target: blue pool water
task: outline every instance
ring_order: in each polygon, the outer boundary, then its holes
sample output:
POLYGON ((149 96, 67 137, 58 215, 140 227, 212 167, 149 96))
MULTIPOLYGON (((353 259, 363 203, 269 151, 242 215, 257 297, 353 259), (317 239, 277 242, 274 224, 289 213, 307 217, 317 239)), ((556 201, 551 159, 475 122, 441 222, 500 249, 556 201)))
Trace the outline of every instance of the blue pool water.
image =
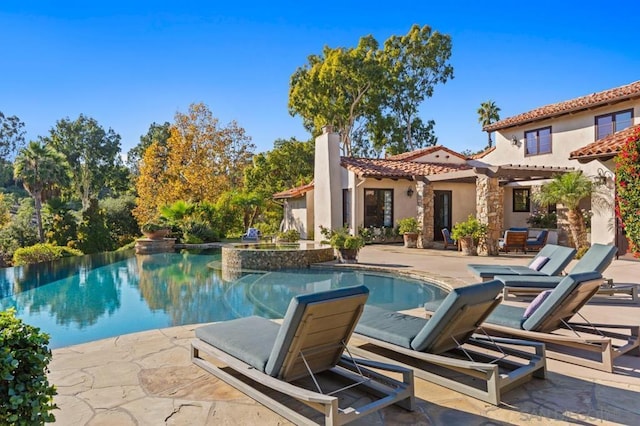
POLYGON ((133 253, 112 253, 0 270, 0 310, 15 307, 18 317, 49 334, 51 349, 134 332, 180 325, 224 320, 252 315, 258 315, 271 318, 282 317, 292 297, 298 294, 363 284, 371 290, 368 303, 393 310, 399 310, 417 307, 432 299, 444 297, 445 292, 436 286, 425 282, 388 275, 341 270, 301 270, 246 274, 232 282, 224 282, 219 271, 209 268, 208 264, 221 258, 219 250, 197 253, 168 253, 140 256, 133 253))

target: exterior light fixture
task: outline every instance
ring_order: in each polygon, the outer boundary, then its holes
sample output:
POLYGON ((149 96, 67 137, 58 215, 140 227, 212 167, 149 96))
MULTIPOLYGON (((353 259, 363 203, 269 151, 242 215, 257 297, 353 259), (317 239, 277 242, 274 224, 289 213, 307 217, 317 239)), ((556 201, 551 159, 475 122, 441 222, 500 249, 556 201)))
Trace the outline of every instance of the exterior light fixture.
POLYGON ((406 192, 406 193, 408 197, 412 197, 412 196, 414 192, 414 190, 410 187, 409 187, 406 192))
POLYGON ((597 175, 595 178, 597 183, 604 185, 606 184, 608 179, 612 179, 613 181, 614 177, 615 177, 613 173, 606 169, 601 168, 597 168, 597 175))
POLYGON ((512 135, 511 138, 511 144, 512 146, 516 146, 520 143, 519 142, 518 138, 514 135, 512 135))

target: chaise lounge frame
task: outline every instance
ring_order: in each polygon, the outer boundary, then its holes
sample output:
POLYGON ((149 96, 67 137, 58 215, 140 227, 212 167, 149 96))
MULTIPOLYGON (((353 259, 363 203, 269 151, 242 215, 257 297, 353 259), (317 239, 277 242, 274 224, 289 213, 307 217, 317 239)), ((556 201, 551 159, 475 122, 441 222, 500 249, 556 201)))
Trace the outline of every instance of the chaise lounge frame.
MULTIPOLYGON (((463 303, 456 303, 455 298, 466 289, 455 289, 440 305, 443 309, 433 321, 440 321, 446 325, 435 323, 432 350, 426 351, 411 349, 373 337, 365 335, 357 329, 350 347, 353 354, 378 361, 395 363, 408 368, 413 368, 415 376, 494 405, 499 405, 503 393, 533 378, 546 378, 546 361, 544 344, 516 339, 493 338, 488 336, 472 335, 477 327, 500 301, 501 283, 494 281, 475 285, 494 288, 493 296, 477 304, 463 303), (366 343, 425 363, 432 371, 403 363, 394 357, 385 356, 374 350, 367 350, 366 343), (437 373, 439 368, 463 374, 484 383, 484 389, 437 373), (365 344, 359 344, 356 340, 362 340, 365 344)), ((395 316, 410 317, 395 312, 395 316)))
POLYGON ((543 311, 539 316, 540 321, 535 330, 518 329, 501 324, 491 323, 491 316, 480 326, 484 331, 491 335, 532 340, 545 343, 548 357, 562 361, 612 373, 615 359, 624 354, 640 355, 640 326, 632 325, 607 324, 591 323, 578 312, 600 289, 602 278, 598 272, 587 272, 567 275, 551 294, 559 292, 554 302, 551 295, 537 309, 543 311), (570 291, 566 292, 566 286, 572 282, 567 280, 577 281, 577 285, 570 291), (570 322, 571 318, 577 315, 585 322, 570 322), (573 335, 558 333, 564 329, 571 331, 573 335), (626 343, 616 344, 618 340, 626 343), (625 333, 619 332, 625 329, 625 333))
MULTIPOLYGON (((279 330, 266 369, 273 363, 275 370, 270 374, 201 339, 194 339, 191 344, 192 362, 284 417, 296 424, 316 424, 312 420, 258 389, 252 384, 243 381, 207 359, 209 357, 256 382, 273 390, 289 396, 324 414, 325 425, 342 425, 390 405, 395 404, 413 412, 415 405, 413 371, 402 367, 363 360, 356 360, 343 354, 348 340, 362 311, 367 293, 341 297, 313 297, 324 294, 339 293, 342 289, 309 295, 312 301, 304 300, 306 295, 295 297, 279 330), (338 392, 355 386, 376 397, 373 401, 363 406, 340 408, 338 392), (349 382, 348 386, 328 394, 322 393, 317 378, 332 373, 349 382), (304 388, 292 382, 310 376, 318 389, 312 390, 304 388), (371 368, 401 375, 401 381, 376 372, 371 368)), ((259 323, 272 322, 258 316, 229 321, 259 323)))

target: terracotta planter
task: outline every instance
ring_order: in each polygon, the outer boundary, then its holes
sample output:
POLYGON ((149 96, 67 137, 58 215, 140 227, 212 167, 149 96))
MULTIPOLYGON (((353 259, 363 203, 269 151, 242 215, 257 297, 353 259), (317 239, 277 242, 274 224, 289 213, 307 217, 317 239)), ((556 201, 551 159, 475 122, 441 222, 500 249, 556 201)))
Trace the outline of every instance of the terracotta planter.
POLYGON ((407 248, 417 248, 418 233, 405 233, 403 234, 404 242, 404 247, 407 248))
POLYGON ((359 250, 357 249, 346 249, 342 248, 344 249, 338 249, 339 257, 339 261, 342 263, 357 263, 357 257, 359 250))
POLYGON ((168 236, 171 233, 170 229, 160 229, 156 231, 143 231, 143 234, 146 238, 154 240, 161 240, 168 236))
POLYGON ((473 238, 471 237, 463 237, 458 240, 463 255, 469 256, 473 256, 477 255, 477 249, 474 244, 473 238))

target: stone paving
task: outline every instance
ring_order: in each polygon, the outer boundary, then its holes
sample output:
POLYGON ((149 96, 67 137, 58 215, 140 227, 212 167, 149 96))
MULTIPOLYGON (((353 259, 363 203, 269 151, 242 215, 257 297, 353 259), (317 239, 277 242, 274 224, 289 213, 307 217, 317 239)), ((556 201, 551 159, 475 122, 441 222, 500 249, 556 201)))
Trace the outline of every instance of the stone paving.
MULTIPOLYGON (((197 325, 192 325, 137 333, 54 350, 49 374, 50 382, 58 387, 56 425, 235 425, 244 424, 283 425, 289 422, 191 363, 188 346, 197 325)), ((460 424, 640 424, 640 357, 623 356, 616 360, 615 374, 600 372, 552 360, 548 360, 549 377, 545 380, 535 379, 505 394, 501 405, 497 407, 421 380, 416 382, 417 410, 411 414, 393 406, 366 417, 356 424, 412 424, 437 425, 460 424)), ((410 249, 381 245, 365 247, 360 253, 359 267, 382 269, 390 268, 409 275, 427 277, 453 287, 477 281, 466 269, 466 263, 526 263, 531 256, 465 257, 454 251, 410 249)), ((599 322, 640 323, 640 305, 612 302, 588 304, 583 310, 589 318, 599 322)), ((613 262, 606 274, 617 283, 640 283, 640 262, 621 261, 613 262)))

